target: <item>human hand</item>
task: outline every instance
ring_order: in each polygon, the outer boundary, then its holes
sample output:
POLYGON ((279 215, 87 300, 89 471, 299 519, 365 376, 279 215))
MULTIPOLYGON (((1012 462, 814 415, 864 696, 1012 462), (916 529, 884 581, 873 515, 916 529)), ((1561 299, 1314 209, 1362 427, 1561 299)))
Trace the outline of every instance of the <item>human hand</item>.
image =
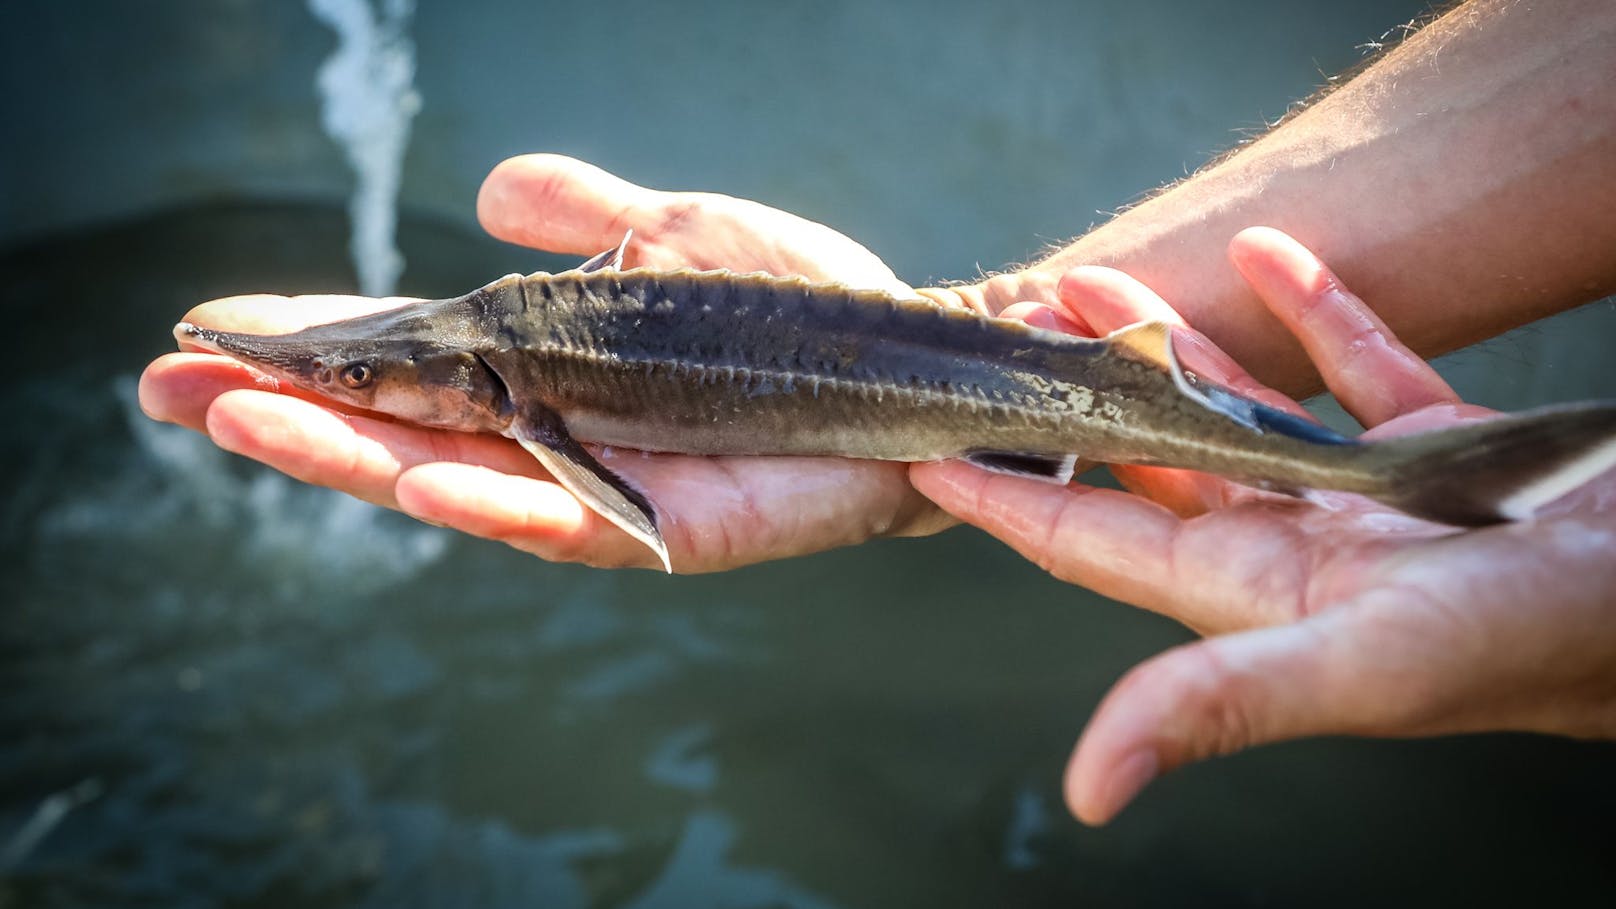
MULTIPOLYGON (((421 428, 349 410, 272 381, 234 360, 184 351, 155 360, 141 377, 140 400, 148 415, 205 432, 221 447, 253 458, 306 482, 329 486, 425 520, 503 542, 547 559, 610 566, 661 567, 653 552, 583 506, 551 480, 529 454, 509 439, 421 428)), ((583 256, 613 247, 632 229, 626 267, 729 269, 794 275, 913 295, 877 257, 841 233, 761 204, 714 194, 658 192, 635 186, 580 161, 552 155, 531 155, 504 161, 486 179, 478 199, 478 216, 489 233, 510 242, 583 256)), ((741 458, 617 453, 606 462, 646 490, 662 511, 665 536, 676 571, 716 570, 850 544, 878 535, 919 535, 953 523, 909 486, 903 464, 824 458, 741 458)), ((408 301, 329 296, 283 297, 257 295, 204 302, 185 320, 221 330, 276 334, 402 304, 408 301)))
MULTIPOLYGON (((1066 774, 1066 797, 1073 812, 1090 824, 1107 822, 1157 775, 1189 762, 1269 742, 1328 734, 1405 736, 1488 730, 1528 730, 1591 737, 1616 736, 1616 476, 1605 476, 1545 509, 1532 521, 1465 532, 1417 521, 1351 494, 1320 494, 1315 505, 1187 471, 1115 467, 1123 483, 1143 496, 1079 485, 1059 489, 950 462, 911 467, 915 486, 957 517, 988 530, 1061 579, 1170 616, 1211 637, 1169 651, 1136 667, 1112 689, 1086 728, 1066 774)), ((1486 410, 1462 404, 1442 379, 1408 349, 1308 251, 1276 230, 1257 228, 1239 234, 1229 248, 1236 267, 1276 316, 1297 336, 1339 400, 1377 438, 1485 417, 1486 410)), ((1063 305, 1101 332, 1149 318, 1181 322, 1160 297, 1118 271, 1078 267, 1058 287, 1063 305)), ((1177 337, 1179 357, 1194 371, 1270 404, 1301 413, 1294 403, 1260 386, 1207 342, 1186 330, 1177 337)), ((1033 310, 1028 318, 1054 326, 1063 313, 1033 310)))

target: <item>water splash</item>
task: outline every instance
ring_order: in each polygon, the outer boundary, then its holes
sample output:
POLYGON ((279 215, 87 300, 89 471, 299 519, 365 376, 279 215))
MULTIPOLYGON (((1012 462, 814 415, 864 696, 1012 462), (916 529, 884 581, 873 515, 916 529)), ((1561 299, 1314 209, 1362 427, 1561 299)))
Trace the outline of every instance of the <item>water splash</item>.
MULTIPOLYGON (((359 500, 302 484, 271 471, 247 470, 201 435, 150 420, 140 411, 134 377, 120 376, 111 388, 134 444, 115 466, 41 508, 33 532, 58 552, 72 554, 106 548, 138 561, 151 573, 181 584, 209 577, 211 565, 226 566, 233 582, 284 609, 297 603, 340 620, 342 605, 362 613, 365 596, 411 581, 448 552, 450 533, 415 523, 359 500)), ((59 392, 64 400, 91 400, 95 391, 68 387, 59 392)), ((74 427, 73 444, 95 432, 106 433, 105 425, 74 427)), ((48 400, 49 392, 25 388, 36 399, 48 400)), ((71 407, 63 402, 55 412, 68 413, 71 407)), ((0 405, 13 403, 10 395, 0 398, 0 405)), ((71 560, 66 570, 79 570, 71 560)))
POLYGON ((373 296, 391 295, 404 268, 404 259, 396 245, 397 199, 412 118, 420 109, 420 97, 414 89, 414 46, 407 34, 415 0, 377 0, 374 9, 369 0, 307 0, 310 11, 338 34, 338 48, 320 67, 317 83, 322 99, 322 121, 325 131, 342 146, 358 180, 349 205, 352 227, 350 247, 362 293, 373 296))

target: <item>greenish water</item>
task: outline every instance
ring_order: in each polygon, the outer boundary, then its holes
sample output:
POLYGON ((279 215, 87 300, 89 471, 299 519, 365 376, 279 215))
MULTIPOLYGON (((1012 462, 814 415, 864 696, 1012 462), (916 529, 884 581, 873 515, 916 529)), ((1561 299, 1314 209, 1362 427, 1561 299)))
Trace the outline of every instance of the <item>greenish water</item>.
MULTIPOLYGON (((169 348, 168 327, 193 301, 246 289, 331 290, 349 286, 346 222, 336 208, 239 206, 185 210, 13 250, 0 257, 0 294, 11 322, 0 394, 12 426, 1 438, 0 558, 5 586, 0 652, 0 906, 682 906, 1522 904, 1610 893, 1616 747, 1513 735, 1412 742, 1317 741, 1280 746, 1195 767, 1159 783, 1111 828, 1089 831, 1067 817, 1057 794, 1060 771, 1086 716, 1125 668, 1187 636, 1172 624, 1053 582, 973 530, 865 547, 710 577, 678 578, 554 566, 293 482, 138 414, 133 381, 147 358, 169 348), (88 799, 49 822, 74 790, 88 799)), ((404 221, 405 293, 457 293, 499 274, 564 264, 424 221, 404 221)))

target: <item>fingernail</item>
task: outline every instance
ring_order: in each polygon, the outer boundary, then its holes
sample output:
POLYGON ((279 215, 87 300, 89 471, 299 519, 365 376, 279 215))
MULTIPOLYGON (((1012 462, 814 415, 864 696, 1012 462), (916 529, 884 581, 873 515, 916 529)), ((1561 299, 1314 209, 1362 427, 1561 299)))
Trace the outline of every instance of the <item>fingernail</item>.
POLYGON ((1112 771, 1106 788, 1103 803, 1104 820, 1109 820, 1117 814, 1147 785, 1156 777, 1158 769, 1157 757, 1153 750, 1146 749, 1132 753, 1117 763, 1112 771))
POLYGON ((1041 304, 1019 303, 1005 309, 1004 313, 1009 313, 1011 318, 1016 318, 1031 326, 1052 331, 1058 331, 1062 330, 1057 318, 1056 312, 1051 308, 1041 304))
POLYGON ((1058 310, 1051 310, 1058 330, 1065 333, 1085 337, 1095 337, 1097 333, 1085 322, 1073 318, 1068 314, 1058 310))

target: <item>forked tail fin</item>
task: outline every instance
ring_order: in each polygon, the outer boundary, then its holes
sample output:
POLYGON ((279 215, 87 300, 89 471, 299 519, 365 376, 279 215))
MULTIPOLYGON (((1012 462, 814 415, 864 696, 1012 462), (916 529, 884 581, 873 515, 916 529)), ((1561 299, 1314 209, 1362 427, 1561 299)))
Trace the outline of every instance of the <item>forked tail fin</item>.
POLYGON ((1367 493, 1370 497, 1421 518, 1461 526, 1476 526, 1529 518, 1537 508, 1555 500, 1616 465, 1616 402, 1597 401, 1547 407, 1438 431, 1372 443, 1364 447, 1365 467, 1385 481, 1381 489, 1367 493))

